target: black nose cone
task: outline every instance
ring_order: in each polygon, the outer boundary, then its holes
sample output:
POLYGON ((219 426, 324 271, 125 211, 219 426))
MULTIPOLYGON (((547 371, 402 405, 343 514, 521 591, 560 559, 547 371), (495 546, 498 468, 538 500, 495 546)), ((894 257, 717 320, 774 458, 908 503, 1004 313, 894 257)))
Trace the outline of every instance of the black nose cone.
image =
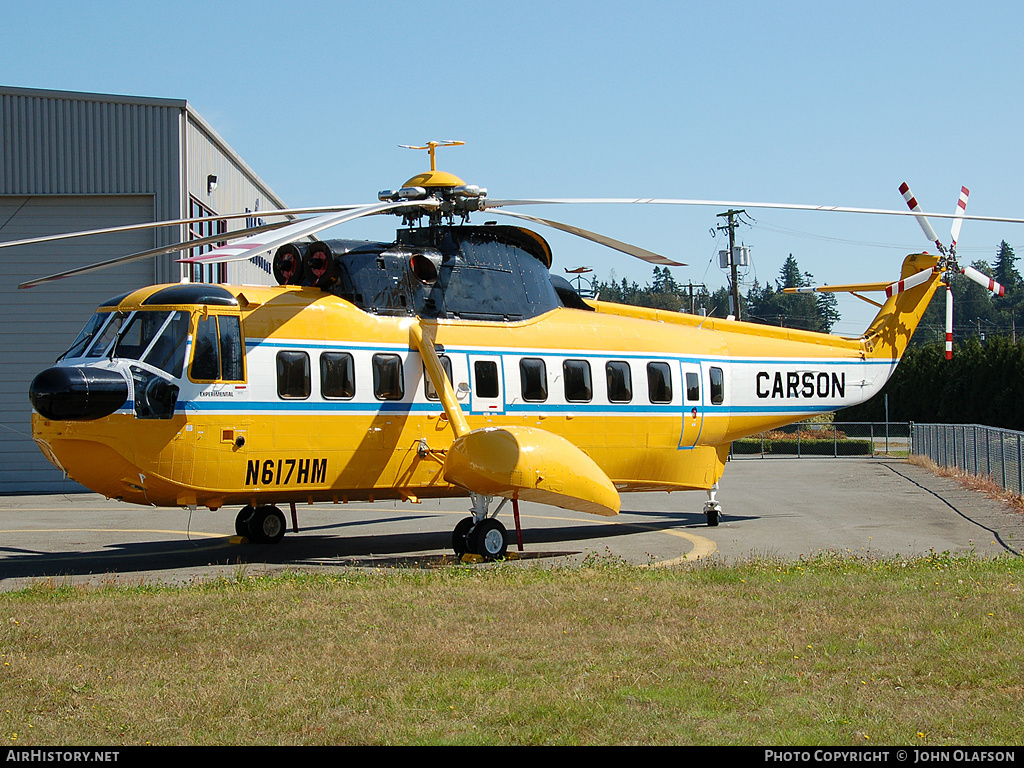
POLYGON ((128 397, 128 385, 124 377, 116 371, 95 368, 67 367, 52 367, 37 375, 30 386, 29 398, 36 411, 46 419, 61 421, 94 420, 111 414, 124 404, 128 397))

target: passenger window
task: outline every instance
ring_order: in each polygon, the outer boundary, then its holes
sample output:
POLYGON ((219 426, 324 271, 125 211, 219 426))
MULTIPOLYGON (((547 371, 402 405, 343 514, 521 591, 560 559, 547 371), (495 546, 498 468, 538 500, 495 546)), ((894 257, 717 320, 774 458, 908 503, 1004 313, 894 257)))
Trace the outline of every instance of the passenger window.
MULTIPOLYGON (((427 399, 435 401, 439 400, 439 396, 429 376, 424 365, 424 393, 427 399)), ((439 355, 438 357, 450 384, 453 380, 452 365, 451 360, 447 355, 439 355)))
POLYGON ((651 403, 669 403, 672 399, 672 389, 671 372, 668 362, 652 362, 647 365, 649 397, 651 403))
POLYGON ((688 402, 698 402, 700 398, 700 394, 699 375, 694 372, 686 372, 686 398, 688 402))
POLYGON ((474 372, 476 383, 476 396, 482 398, 495 398, 499 396, 499 385, 498 370, 496 362, 492 361, 476 361, 474 364, 474 372))
POLYGON ((277 353, 277 387, 279 397, 285 399, 304 399, 309 397, 311 390, 310 361, 307 353, 299 351, 282 351, 277 353))
POLYGON ((723 404, 724 400, 724 375, 721 368, 713 367, 709 369, 710 386, 709 388, 711 403, 715 405, 723 404))
POLYGON ((544 360, 540 358, 524 358, 520 360, 521 390, 523 400, 531 402, 545 402, 548 396, 546 366, 544 360))
POLYGON ((610 402, 628 403, 632 400, 631 370, 628 361, 611 361, 606 364, 607 395, 610 402))
POLYGON ((355 384, 354 363, 351 353, 325 352, 320 355, 321 393, 325 399, 352 399, 355 394, 355 384))
POLYGON ((589 402, 592 398, 592 392, 591 371, 589 363, 585 360, 564 360, 563 365, 563 376, 565 399, 570 402, 589 402))
POLYGON ((374 354, 372 362, 374 390, 375 397, 379 400, 401 400, 404 395, 404 377, 401 357, 395 354, 374 354))

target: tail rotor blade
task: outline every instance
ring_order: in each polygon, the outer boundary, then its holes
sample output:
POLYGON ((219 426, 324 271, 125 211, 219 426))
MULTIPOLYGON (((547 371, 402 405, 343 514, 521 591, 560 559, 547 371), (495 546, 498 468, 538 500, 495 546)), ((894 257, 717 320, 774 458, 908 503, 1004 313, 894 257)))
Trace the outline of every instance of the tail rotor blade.
POLYGON ((945 249, 934 230, 925 216, 906 182, 900 185, 899 190, 903 196, 909 208, 914 214, 926 237, 938 247, 940 252, 944 253, 945 249))
POLYGON ((1005 287, 978 270, 970 266, 962 267, 962 272, 965 276, 998 296, 1004 296, 1005 292, 1005 287))
POLYGON ((891 297, 896 294, 909 290, 925 282, 934 274, 934 270, 929 268, 890 285, 886 289, 886 296, 891 297))
POLYGON ((952 356, 953 332, 953 293, 951 287, 947 286, 946 293, 946 316, 945 339, 945 355, 947 360, 951 360, 952 356))
POLYGON ((957 243, 964 216, 969 193, 969 188, 962 186, 957 206, 957 210, 954 213, 955 217, 951 226, 951 231, 952 247, 955 248, 957 243))

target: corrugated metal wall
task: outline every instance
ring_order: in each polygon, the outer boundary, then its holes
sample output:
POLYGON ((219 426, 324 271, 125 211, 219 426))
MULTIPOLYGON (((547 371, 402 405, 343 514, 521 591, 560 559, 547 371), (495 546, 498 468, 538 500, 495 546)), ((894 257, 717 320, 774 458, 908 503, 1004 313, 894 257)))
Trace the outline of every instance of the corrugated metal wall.
MULTIPOLYGON (((249 166, 230 149, 213 129, 193 113, 189 113, 186 125, 186 183, 191 195, 208 208, 217 213, 253 211, 253 219, 261 217, 268 223, 280 221, 283 217, 273 217, 263 214, 266 210, 286 207, 262 181, 249 166), (218 177, 218 186, 212 193, 208 192, 208 178, 211 174, 218 177)), ((272 273, 269 268, 270 256, 264 253, 264 258, 255 263, 248 261, 232 262, 228 264, 228 284, 274 284, 272 273)), ((228 231, 240 230, 247 226, 246 219, 228 220, 228 231)))
MULTIPOLYGON (((30 278, 102 260, 112 253, 131 253, 153 247, 154 235, 152 229, 94 237, 74 244, 21 246, 0 252, 3 266, 0 282, 0 492, 57 492, 82 489, 65 479, 43 456, 31 439, 29 386, 34 376, 49 366, 71 344, 100 301, 152 283, 152 264, 141 262, 20 291, 16 284, 30 278)), ((92 229, 153 220, 153 196, 96 196, 0 197, 0 219, 4 240, 68 231, 68 226, 92 229)))
MULTIPOLYGON (((182 101, 0 87, 0 241, 188 216, 190 195, 220 214, 254 207, 257 198, 263 208, 284 206, 233 151, 182 101), (218 175, 218 190, 207 196, 206 175, 218 175)), ((8 249, 0 254, 0 493, 69 490, 60 473, 46 462, 30 439, 27 391, 31 379, 68 347, 96 306, 111 296, 155 282, 178 282, 181 270, 174 254, 20 291, 15 286, 24 279, 180 241, 188 232, 181 226, 8 249)), ((249 264, 228 270, 233 282, 272 283, 266 272, 249 264)), ((244 219, 229 228, 244 227, 244 219)))

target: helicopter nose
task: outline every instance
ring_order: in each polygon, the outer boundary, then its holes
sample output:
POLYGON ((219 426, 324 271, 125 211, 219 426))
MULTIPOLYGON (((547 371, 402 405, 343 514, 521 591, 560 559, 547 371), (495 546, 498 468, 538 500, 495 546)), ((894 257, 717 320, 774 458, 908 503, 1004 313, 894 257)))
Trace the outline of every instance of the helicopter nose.
POLYGON ((36 411, 45 418, 56 421, 77 421, 98 419, 113 413, 128 400, 128 385, 124 377, 117 372, 99 368, 63 367, 57 366, 45 370, 36 376, 29 389, 29 398, 36 411))

